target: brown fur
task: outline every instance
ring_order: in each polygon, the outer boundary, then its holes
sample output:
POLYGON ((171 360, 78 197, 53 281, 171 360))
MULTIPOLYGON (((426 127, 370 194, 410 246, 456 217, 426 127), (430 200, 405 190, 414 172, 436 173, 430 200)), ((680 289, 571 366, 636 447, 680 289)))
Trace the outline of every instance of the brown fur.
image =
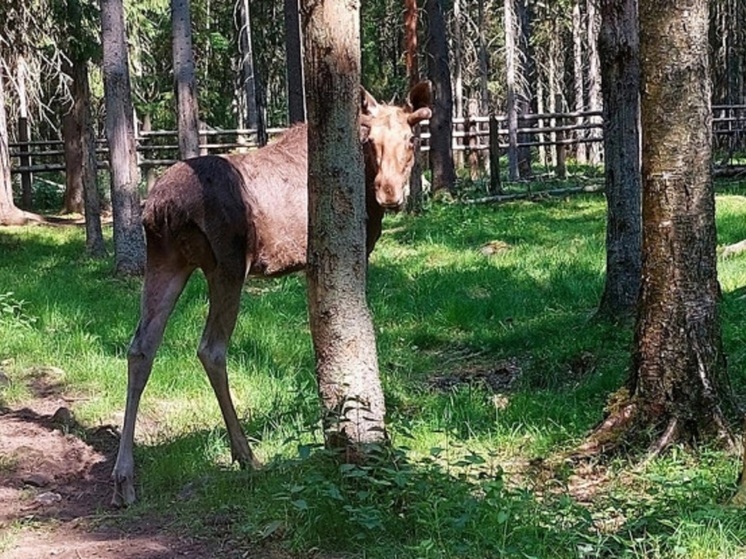
MULTIPOLYGON (((124 505, 135 501, 133 446, 137 409, 170 313, 190 276, 199 267, 208 281, 209 312, 198 353, 219 403, 227 427, 233 458, 245 466, 257 465, 237 418, 228 387, 226 364, 227 347, 237 319, 242 285, 247 276, 274 276, 302 269, 306 263, 308 214, 307 185, 307 126, 299 125, 290 129, 276 142, 249 154, 199 157, 177 163, 167 170, 155 185, 145 205, 143 219, 148 248, 140 320, 128 352, 128 386, 124 425, 117 459, 112 476, 115 484, 113 504, 124 505)), ((403 108, 380 105, 365 91, 361 99, 361 139, 364 145, 366 173, 366 245, 370 254, 380 234, 385 209, 401 209, 406 199, 406 188, 414 157, 412 126, 430 116, 430 86, 426 81, 412 89, 408 106, 403 108)))

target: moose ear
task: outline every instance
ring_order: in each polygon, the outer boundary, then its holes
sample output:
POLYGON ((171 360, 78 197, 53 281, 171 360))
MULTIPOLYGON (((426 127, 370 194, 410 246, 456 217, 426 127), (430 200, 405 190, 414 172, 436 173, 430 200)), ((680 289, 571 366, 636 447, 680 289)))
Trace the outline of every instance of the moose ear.
POLYGON ((378 110, 379 104, 373 96, 366 90, 361 86, 361 115, 375 116, 375 114, 378 110))
POLYGON ((361 114, 359 118, 359 139, 361 144, 366 143, 369 139, 370 132, 372 124, 372 119, 370 115, 365 114, 361 114))
POLYGON ((430 108, 432 104, 432 86, 430 80, 426 80, 420 82, 411 89, 408 96, 407 107, 411 112, 416 113, 419 109, 426 108, 430 108))

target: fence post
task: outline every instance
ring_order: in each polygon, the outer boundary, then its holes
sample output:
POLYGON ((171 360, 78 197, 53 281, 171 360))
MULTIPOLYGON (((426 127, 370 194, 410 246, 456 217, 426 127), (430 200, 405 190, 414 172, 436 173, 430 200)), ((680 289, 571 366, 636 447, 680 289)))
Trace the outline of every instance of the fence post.
POLYGON ((494 116, 489 116, 489 150, 490 172, 490 194, 498 194, 502 193, 502 188, 500 176, 500 155, 499 126, 498 119, 494 116))

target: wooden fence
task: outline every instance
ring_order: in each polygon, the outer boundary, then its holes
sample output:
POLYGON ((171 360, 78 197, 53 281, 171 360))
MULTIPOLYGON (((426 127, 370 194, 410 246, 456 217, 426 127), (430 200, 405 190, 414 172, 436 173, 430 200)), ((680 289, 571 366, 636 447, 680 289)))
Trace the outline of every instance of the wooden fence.
MULTIPOLYGON (((600 111, 519 115, 516 134, 509 134, 506 116, 479 116, 454 120, 453 135, 453 150, 457 163, 469 167, 474 178, 488 168, 490 172, 490 190, 497 193, 500 189, 501 173, 501 154, 527 165, 538 164, 551 171, 554 176, 564 177, 567 152, 582 144, 595 146, 596 160, 590 159, 591 164, 601 163, 597 155, 602 153, 603 130, 602 115, 600 111), (510 143, 508 138, 516 138, 516 142, 510 143)), ((716 165, 728 167, 738 163, 746 166, 746 105, 713 106, 713 143, 716 165)), ((37 140, 10 143, 11 172, 22 175, 24 184, 30 184, 32 174, 65 171, 63 142, 59 140, 37 140)), ((139 162, 144 175, 152 180, 155 169, 178 161, 178 143, 175 131, 145 131, 139 130, 137 146, 139 162)), ((256 130, 220 130, 210 129, 200 131, 202 153, 221 153, 256 148, 256 130)), ((105 140, 99 140, 96 151, 101 169, 108 168, 105 140)), ((421 148, 425 153, 429 148, 429 131, 426 123, 422 127, 421 148)), ((282 127, 267 130, 270 138, 282 132, 282 127)), ((508 180, 520 178, 508 172, 508 180)))

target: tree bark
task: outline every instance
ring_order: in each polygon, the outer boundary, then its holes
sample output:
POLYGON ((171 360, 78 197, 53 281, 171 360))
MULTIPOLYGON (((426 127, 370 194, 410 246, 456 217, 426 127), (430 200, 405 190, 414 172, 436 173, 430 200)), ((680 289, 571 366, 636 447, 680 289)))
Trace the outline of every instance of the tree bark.
POLYGON ((641 267, 642 233, 640 157, 639 104, 640 69, 637 12, 637 0, 601 0, 600 7, 602 21, 599 36, 599 49, 602 73, 601 80, 604 114, 605 189, 607 204, 606 257, 606 274, 605 285, 599 308, 599 314, 614 321, 634 316, 639 293, 641 267))
POLYGON ((300 27, 299 0, 284 0, 284 16, 286 39, 286 53, 287 69, 286 73, 288 104, 288 120, 290 125, 305 121, 306 116, 302 48, 302 41, 300 27))
MULTIPOLYGON (((587 0, 587 29, 588 51, 588 89, 589 111, 595 111, 602 110, 603 106, 602 91, 602 80, 599 47, 600 18, 596 4, 600 0, 587 0)), ((602 162, 601 137, 599 129, 589 129, 588 138, 594 138, 600 141, 589 143, 587 148, 588 162, 593 165, 598 165, 602 162)), ((589 123, 601 124, 600 117, 590 116, 589 123)))
POLYGON ((434 100, 430 122, 430 147, 429 156, 432 173, 432 189, 434 194, 438 192, 452 193, 455 187, 455 171, 452 147, 452 116, 453 102, 448 47, 442 0, 426 0, 429 26, 429 39, 427 46, 429 58, 428 73, 433 86, 434 100))
POLYGON ((629 394, 590 439, 595 446, 620 438, 653 441, 649 448, 654 455, 673 442, 699 440, 715 437, 731 447, 734 442, 724 414, 733 404, 728 387, 719 323, 714 190, 711 177, 711 120, 708 48, 708 0, 649 0, 640 4, 640 31, 643 206, 643 258, 640 308, 637 319, 631 372, 627 385, 629 394))
MULTIPOLYGON (((584 92, 584 74, 583 55, 582 32, 582 17, 580 4, 580 0, 575 0, 573 7, 572 17, 573 25, 573 71, 574 81, 575 111, 579 112, 583 111, 585 107, 584 92)), ((582 142, 585 136, 584 130, 578 130, 574 132, 576 137, 579 141, 575 147, 576 159, 578 163, 583 164, 587 163, 586 148, 586 144, 582 142)), ((576 118, 576 124, 581 125, 584 123, 582 117, 576 118)))
POLYGON ((200 148, 198 106, 194 59, 192 44, 192 33, 189 0, 171 0, 172 40, 174 77, 177 105, 178 138, 181 160, 199 156, 200 148))
POLYGON ((245 121, 248 128, 257 131, 257 142, 261 147, 267 143, 266 129, 259 108, 258 82, 256 76, 251 29, 251 20, 249 0, 241 0, 239 6, 239 51, 241 59, 241 76, 245 106, 245 121))
POLYGON ((517 116, 518 112, 517 54, 516 34, 517 24, 515 13, 514 0, 504 0, 504 28, 505 38, 506 72, 507 104, 506 108, 508 132, 508 172, 510 181, 516 181, 519 177, 518 148, 517 149, 518 137, 517 133, 518 123, 517 116))
MULTIPOLYGON (((404 30, 405 60, 406 70, 410 88, 414 87, 420 80, 418 49, 418 35, 417 30, 419 18, 417 0, 405 0, 404 30)), ((422 210, 423 202, 422 173, 422 152, 417 148, 410 178, 410 194, 407 201, 407 212, 417 214, 422 210)), ((415 140, 419 146, 420 126, 418 125, 414 128, 415 140)))
POLYGON ((10 161, 7 121, 5 109, 5 99, 4 80, 2 68, 0 66, 0 225, 24 225, 28 220, 27 214, 16 206, 13 197, 11 178, 10 161))
POLYGON ((76 54, 72 53, 70 66, 68 71, 72 81, 71 85, 72 101, 69 112, 63 116, 64 152, 66 175, 66 200, 69 192, 80 193, 80 207, 68 210, 85 214, 86 231, 86 251, 91 257, 98 258, 103 257, 106 253, 101 224, 99 199, 97 187, 97 162, 95 150, 96 145, 91 116, 89 78, 87 61, 82 58, 74 59, 76 54))
MULTIPOLYGON (((18 139, 22 142, 27 142, 31 140, 28 113, 28 97, 26 87, 26 77, 28 70, 26 60, 23 54, 19 54, 16 63, 16 77, 19 106, 18 131, 18 139)), ((33 175, 30 173, 22 173, 21 178, 21 207, 30 211, 33 207, 33 175)), ((31 162, 29 157, 25 156, 21 158, 21 165, 26 164, 30 165, 31 162)))
MULTIPOLYGON (((520 77, 518 81, 517 112, 522 116, 532 114, 532 87, 536 79, 535 63, 531 37, 532 31, 532 15, 529 3, 524 0, 517 0, 515 4, 516 30, 518 34, 516 45, 520 55, 517 59, 517 72, 520 77)), ((530 178, 532 174, 532 163, 531 148, 527 146, 518 147, 518 170, 521 178, 530 178)), ((532 139, 531 134, 521 132, 518 136, 518 143, 529 143, 532 139)), ((518 124, 520 128, 525 128, 530 125, 524 121, 518 124)))
POLYGON ((103 59, 103 69, 106 109, 106 133, 109 150, 115 257, 115 274, 120 275, 141 274, 144 268, 145 254, 144 237, 141 221, 140 198, 138 190, 139 176, 136 157, 133 114, 127 46, 125 35, 123 0, 101 0, 101 12, 103 59))
POLYGON ((309 203, 309 232, 307 273, 310 323, 316 357, 316 367, 324 415, 325 440, 328 447, 345 449, 348 459, 357 459, 368 444, 386 441, 384 399, 379 377, 374 330, 366 299, 365 195, 363 161, 359 138, 360 54, 359 2, 352 0, 308 0, 303 8, 307 11, 304 33, 306 60, 306 88, 308 105, 309 203))

